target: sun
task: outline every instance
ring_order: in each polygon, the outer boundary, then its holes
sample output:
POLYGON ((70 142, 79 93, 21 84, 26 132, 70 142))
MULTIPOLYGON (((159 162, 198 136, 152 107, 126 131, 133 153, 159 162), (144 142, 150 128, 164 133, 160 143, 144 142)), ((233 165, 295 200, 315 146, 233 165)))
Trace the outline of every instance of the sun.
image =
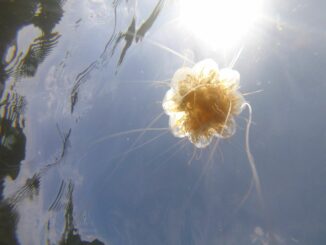
POLYGON ((240 42, 253 26, 256 21, 262 16, 263 8, 262 0, 245 0, 247 1, 239 0, 180 0, 180 18, 182 25, 205 43, 209 45, 216 50, 221 50, 225 51, 232 48, 240 42))

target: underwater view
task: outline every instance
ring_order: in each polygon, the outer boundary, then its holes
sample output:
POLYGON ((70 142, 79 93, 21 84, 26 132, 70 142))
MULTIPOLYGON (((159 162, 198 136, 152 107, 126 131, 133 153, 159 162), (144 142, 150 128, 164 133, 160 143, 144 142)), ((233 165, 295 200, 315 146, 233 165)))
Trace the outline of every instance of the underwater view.
POLYGON ((0 245, 86 244, 99 245, 295 245, 326 245, 326 1, 320 0, 213 0, 0 0, 0 245))

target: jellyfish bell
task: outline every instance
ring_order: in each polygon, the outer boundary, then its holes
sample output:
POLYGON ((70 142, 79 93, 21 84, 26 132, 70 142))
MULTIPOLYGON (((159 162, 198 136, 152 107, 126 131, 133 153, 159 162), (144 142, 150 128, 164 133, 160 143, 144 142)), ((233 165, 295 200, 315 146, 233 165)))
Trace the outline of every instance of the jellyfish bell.
POLYGON ((234 116, 238 115, 243 110, 244 98, 238 90, 240 76, 238 72, 229 68, 219 70, 218 65, 211 59, 206 59, 194 65, 193 68, 186 67, 178 69, 175 73, 171 81, 171 87, 167 92, 164 98, 162 105, 165 112, 170 118, 169 125, 172 132, 176 137, 188 137, 191 142, 198 148, 203 148, 209 145, 214 137, 221 138, 227 138, 232 136, 235 132, 235 123, 234 116))

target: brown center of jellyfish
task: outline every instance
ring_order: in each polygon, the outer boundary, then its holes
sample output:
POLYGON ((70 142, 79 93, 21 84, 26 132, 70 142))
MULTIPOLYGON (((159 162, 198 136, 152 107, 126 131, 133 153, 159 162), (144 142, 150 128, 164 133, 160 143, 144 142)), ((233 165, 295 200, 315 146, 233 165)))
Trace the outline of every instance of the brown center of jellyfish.
POLYGON ((185 112, 184 125, 185 131, 189 132, 193 141, 198 142, 202 136, 203 137, 208 138, 215 134, 218 134, 223 137, 226 135, 223 132, 231 122, 228 117, 233 114, 236 114, 238 110, 241 98, 232 87, 227 87, 222 83, 206 83, 199 86, 188 92, 184 97, 179 105, 179 110, 185 112))

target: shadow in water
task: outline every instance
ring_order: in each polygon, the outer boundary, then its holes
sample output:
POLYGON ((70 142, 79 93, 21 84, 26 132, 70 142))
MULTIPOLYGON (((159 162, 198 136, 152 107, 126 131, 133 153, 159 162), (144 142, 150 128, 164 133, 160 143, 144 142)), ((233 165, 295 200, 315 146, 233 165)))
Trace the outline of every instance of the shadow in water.
MULTIPOLYGON (((63 159, 67 150, 68 141, 71 131, 70 129, 65 135, 62 146, 62 151, 59 156, 55 158, 55 161, 47 165, 37 173, 25 181, 25 184, 7 198, 3 199, 2 194, 0 201, 0 244, 18 244, 15 235, 16 227, 19 216, 16 210, 17 205, 21 203, 24 199, 29 198, 30 200, 39 195, 41 177, 52 167, 60 163, 63 159)), ((3 191, 4 178, 9 175, 14 181, 18 175, 21 161, 24 159, 25 155, 26 138, 20 127, 19 130, 11 128, 16 134, 13 136, 17 136, 11 140, 12 144, 6 148, 3 142, 7 140, 1 136, 2 143, 0 147, 1 171, 1 195, 3 191)), ((6 130, 7 134, 11 130, 6 130)))
MULTIPOLYGON (((71 134, 71 129, 69 129, 67 133, 61 133, 60 129, 58 128, 59 133, 62 138, 62 146, 61 151, 52 163, 48 164, 30 178, 26 180, 24 185, 11 195, 0 202, 0 244, 18 244, 15 234, 16 226, 19 219, 19 215, 16 209, 18 205, 28 198, 32 200, 39 195, 40 185, 42 179, 48 171, 62 162, 66 155, 69 147, 69 138, 71 134)), ((97 239, 91 242, 83 241, 74 225, 73 216, 73 190, 74 188, 71 180, 67 185, 66 181, 62 180, 59 190, 54 200, 47 211, 59 212, 63 207, 65 210, 65 227, 59 244, 92 244, 96 245, 105 244, 97 239), (65 206, 64 203, 68 203, 65 206)), ((51 229, 51 223, 49 219, 47 227, 48 231, 51 229)), ((48 238, 48 244, 52 244, 51 243, 48 238)))
POLYGON ((159 0, 148 18, 137 28, 136 25, 136 15, 134 15, 129 25, 127 30, 123 32, 116 33, 116 29, 117 17, 116 10, 120 2, 121 1, 116 1, 113 3, 114 11, 114 27, 113 32, 108 40, 102 53, 97 60, 93 61, 88 67, 78 74, 75 80, 75 83, 71 92, 71 113, 73 113, 78 100, 78 96, 79 90, 81 85, 87 82, 89 74, 95 69, 102 67, 107 61, 108 57, 112 57, 117 50, 120 43, 124 41, 124 44, 121 50, 119 55, 119 59, 117 65, 117 69, 123 62, 125 57, 128 50, 132 44, 141 41, 145 35, 149 30, 152 26, 159 15, 165 3, 165 0, 159 0))
POLYGON ((20 162, 25 158, 25 153, 26 137, 23 132, 24 124, 24 119, 22 118, 22 114, 24 110, 25 104, 24 97, 20 96, 17 94, 10 95, 8 92, 4 101, 2 101, 0 108, 2 112, 0 119, 0 200, 2 199, 3 185, 4 178, 9 175, 11 179, 16 179, 19 173, 20 162))
MULTIPOLYGON (((18 217, 16 212, 10 204, 1 200, 3 199, 4 179, 8 176, 15 181, 19 173, 21 161, 25 159, 25 155, 26 137, 23 132, 24 120, 20 118, 25 106, 24 98, 16 94, 12 96, 8 93, 5 99, 1 103, 2 114, 0 120, 0 244, 18 244, 15 235, 17 217, 18 217)), ((17 197, 22 195, 26 189, 24 188, 17 193, 17 197)))
POLYGON ((29 77, 34 76, 38 66, 40 65, 49 54, 58 41, 60 34, 52 31, 62 18, 63 14, 63 8, 64 0, 52 0, 48 1, 42 0, 36 0, 26 1, 22 0, 12 1, 6 0, 1 2, 0 15, 0 30, 1 34, 0 39, 0 82, 2 85, 0 96, 2 95, 4 82, 14 73, 16 78, 21 77, 29 77), (33 43, 30 46, 25 56, 22 52, 18 53, 17 46, 17 36, 19 31, 24 27, 29 25, 33 25, 41 30, 41 35, 35 39, 33 43), (6 61, 6 57, 7 53, 10 48, 14 49, 12 56, 9 60, 6 61))
MULTIPOLYGON (((23 119, 20 123, 21 112, 23 111, 24 103, 24 98, 16 94, 13 95, 7 94, 6 98, 1 104, 2 115, 0 119, 0 244, 17 244, 17 241, 15 233, 18 216, 16 212, 10 204, 1 201, 3 198, 4 180, 8 175, 11 179, 15 180, 19 174, 20 164, 25 157, 26 137, 23 132, 23 119)), ((18 196, 23 195, 19 191, 18 196)), ((24 192, 25 188, 22 191, 24 192)))
POLYGON ((48 1, 42 0, 36 0, 26 1, 22 0, 12 1, 7 0, 1 1, 0 16, 0 101, 0 109, 1 113, 0 122, 0 195, 2 200, 3 181, 6 176, 10 176, 13 180, 18 176, 21 161, 25 159, 25 153, 26 137, 23 131, 25 123, 24 112, 27 103, 25 98, 17 93, 14 89, 16 81, 22 77, 33 77, 35 74, 39 65, 43 62, 57 44, 61 34, 52 31, 59 22, 63 15, 63 8, 64 0, 52 0, 48 1), (17 34, 24 26, 33 25, 41 30, 41 35, 34 40, 29 46, 28 50, 25 55, 17 50, 17 34), (11 75, 14 78, 10 86, 5 95, 3 95, 5 84, 11 75), (12 56, 9 60, 6 60, 7 53, 11 48, 13 49, 12 56))
MULTIPOLYGON (((65 227, 59 243, 61 245, 72 245, 76 244, 81 245, 104 245, 104 243, 97 239, 94 239, 94 240, 90 242, 82 240, 80 235, 75 227, 74 223, 73 214, 74 205, 73 202, 73 194, 74 186, 72 182, 70 181, 67 188, 66 194, 68 202, 65 208, 65 227)), ((50 221, 48 224, 48 230, 50 227, 50 221)), ((61 191, 59 192, 63 193, 61 188, 60 187, 61 191)))
POLYGON ((57 157, 53 163, 49 164, 31 177, 26 180, 23 186, 10 196, 4 199, 3 195, 4 181, 7 176, 14 180, 18 177, 22 161, 25 159, 26 137, 24 133, 25 120, 24 115, 25 108, 27 103, 25 97, 18 94, 15 90, 15 85, 20 78, 34 76, 39 66, 53 50, 59 41, 60 35, 58 32, 53 32, 54 27, 59 23, 63 15, 63 5, 66 0, 19 0, 13 1, 5 0, 0 2, 0 110, 1 114, 0 119, 0 244, 19 244, 16 235, 16 228, 19 217, 18 212, 16 209, 17 205, 27 198, 32 199, 39 194, 41 178, 51 167, 60 163, 64 156, 67 148, 67 144, 71 131, 64 135, 62 150, 61 154, 57 157), (31 25, 40 30, 41 34, 32 41, 32 43, 27 43, 28 51, 18 50, 17 41, 19 31, 23 28, 31 25), (7 82, 9 82, 9 78, 12 78, 10 85, 4 94, 4 89, 7 82))
POLYGON ((60 37, 59 33, 58 32, 43 35, 35 39, 33 43, 30 45, 26 55, 17 65, 16 67, 8 72, 8 74, 13 75, 16 79, 22 77, 33 77, 35 74, 39 65, 43 62, 57 44, 60 37))

